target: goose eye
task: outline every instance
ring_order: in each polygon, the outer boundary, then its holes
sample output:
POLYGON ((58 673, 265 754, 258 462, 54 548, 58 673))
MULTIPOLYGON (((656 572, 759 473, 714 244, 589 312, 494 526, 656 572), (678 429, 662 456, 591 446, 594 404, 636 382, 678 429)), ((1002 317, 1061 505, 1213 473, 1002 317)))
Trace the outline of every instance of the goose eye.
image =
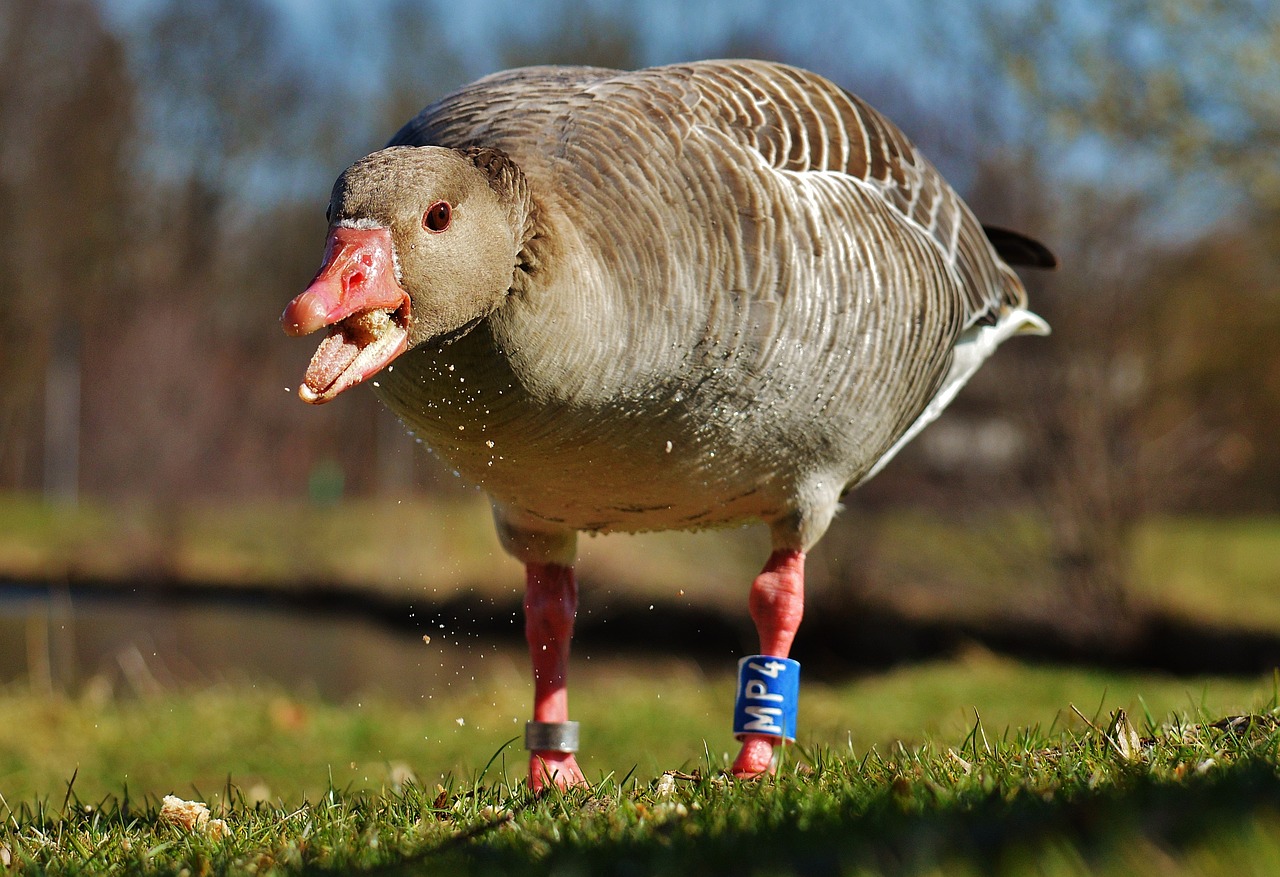
POLYGON ((452 215, 452 206, 446 201, 438 201, 431 205, 423 215, 422 224, 425 229, 433 233, 439 233, 447 230, 450 224, 452 215))

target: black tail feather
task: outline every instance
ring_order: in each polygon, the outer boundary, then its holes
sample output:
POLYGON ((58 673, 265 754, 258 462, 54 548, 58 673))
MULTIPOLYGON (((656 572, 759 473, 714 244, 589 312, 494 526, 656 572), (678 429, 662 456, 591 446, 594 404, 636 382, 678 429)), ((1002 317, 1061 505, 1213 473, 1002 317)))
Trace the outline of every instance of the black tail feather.
POLYGON ((1043 244, 1023 234, 999 227, 984 225, 983 229, 988 239, 1002 259, 1010 265, 1033 268, 1050 269, 1057 267, 1058 263, 1056 256, 1043 244))

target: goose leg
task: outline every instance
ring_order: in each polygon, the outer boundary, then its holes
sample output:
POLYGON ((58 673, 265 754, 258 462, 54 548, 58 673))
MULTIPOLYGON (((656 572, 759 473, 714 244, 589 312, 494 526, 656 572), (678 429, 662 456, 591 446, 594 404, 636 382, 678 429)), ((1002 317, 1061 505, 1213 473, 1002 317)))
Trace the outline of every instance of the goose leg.
MULTIPOLYGON (((759 635, 761 654, 787 658, 803 614, 804 552, 792 549, 779 549, 772 553, 762 571, 753 581, 748 605, 759 635)), ((757 734, 745 734, 740 752, 732 765, 733 776, 744 778, 754 777, 772 771, 773 750, 778 738, 757 734)))
MULTIPOLYGON (((566 679, 569 650, 577 604, 577 587, 572 566, 553 563, 528 562, 526 566, 526 592, 524 604, 527 641, 533 666, 535 687, 533 723, 547 723, 553 727, 568 720, 566 679)), ((555 749, 533 749, 530 753, 530 784, 538 792, 551 785, 562 787, 587 784, 572 752, 555 749)))

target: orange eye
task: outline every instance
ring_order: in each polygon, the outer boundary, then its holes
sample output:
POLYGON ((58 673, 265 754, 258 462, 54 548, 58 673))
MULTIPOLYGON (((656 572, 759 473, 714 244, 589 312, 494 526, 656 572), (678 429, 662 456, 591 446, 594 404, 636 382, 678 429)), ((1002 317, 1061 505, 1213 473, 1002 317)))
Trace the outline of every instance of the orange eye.
POLYGON ((452 216, 452 206, 446 201, 438 201, 431 205, 423 215, 422 224, 425 229, 433 233, 441 233, 448 229, 452 216))

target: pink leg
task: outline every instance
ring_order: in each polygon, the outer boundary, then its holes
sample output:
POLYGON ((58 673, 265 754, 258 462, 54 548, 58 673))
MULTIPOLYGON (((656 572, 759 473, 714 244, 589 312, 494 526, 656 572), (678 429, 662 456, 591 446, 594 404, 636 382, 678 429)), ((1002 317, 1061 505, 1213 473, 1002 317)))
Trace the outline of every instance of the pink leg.
MULTIPOLYGON (((762 571, 753 582, 749 602, 750 612, 759 633, 761 654, 787 658, 803 614, 804 553, 797 550, 776 550, 771 555, 762 571)), ((749 778, 771 771, 775 738, 756 734, 746 734, 743 739, 742 749, 732 765, 732 772, 736 777, 749 778)))
MULTIPOLYGON (((566 680, 568 657, 577 605, 577 588, 572 567, 551 563, 531 563, 526 565, 526 593, 524 605, 527 639, 533 666, 535 686, 533 719, 542 722, 562 722, 568 720, 566 680)), ((530 784, 537 792, 552 784, 562 787, 587 784, 572 753, 553 751, 532 751, 530 755, 530 784)))

